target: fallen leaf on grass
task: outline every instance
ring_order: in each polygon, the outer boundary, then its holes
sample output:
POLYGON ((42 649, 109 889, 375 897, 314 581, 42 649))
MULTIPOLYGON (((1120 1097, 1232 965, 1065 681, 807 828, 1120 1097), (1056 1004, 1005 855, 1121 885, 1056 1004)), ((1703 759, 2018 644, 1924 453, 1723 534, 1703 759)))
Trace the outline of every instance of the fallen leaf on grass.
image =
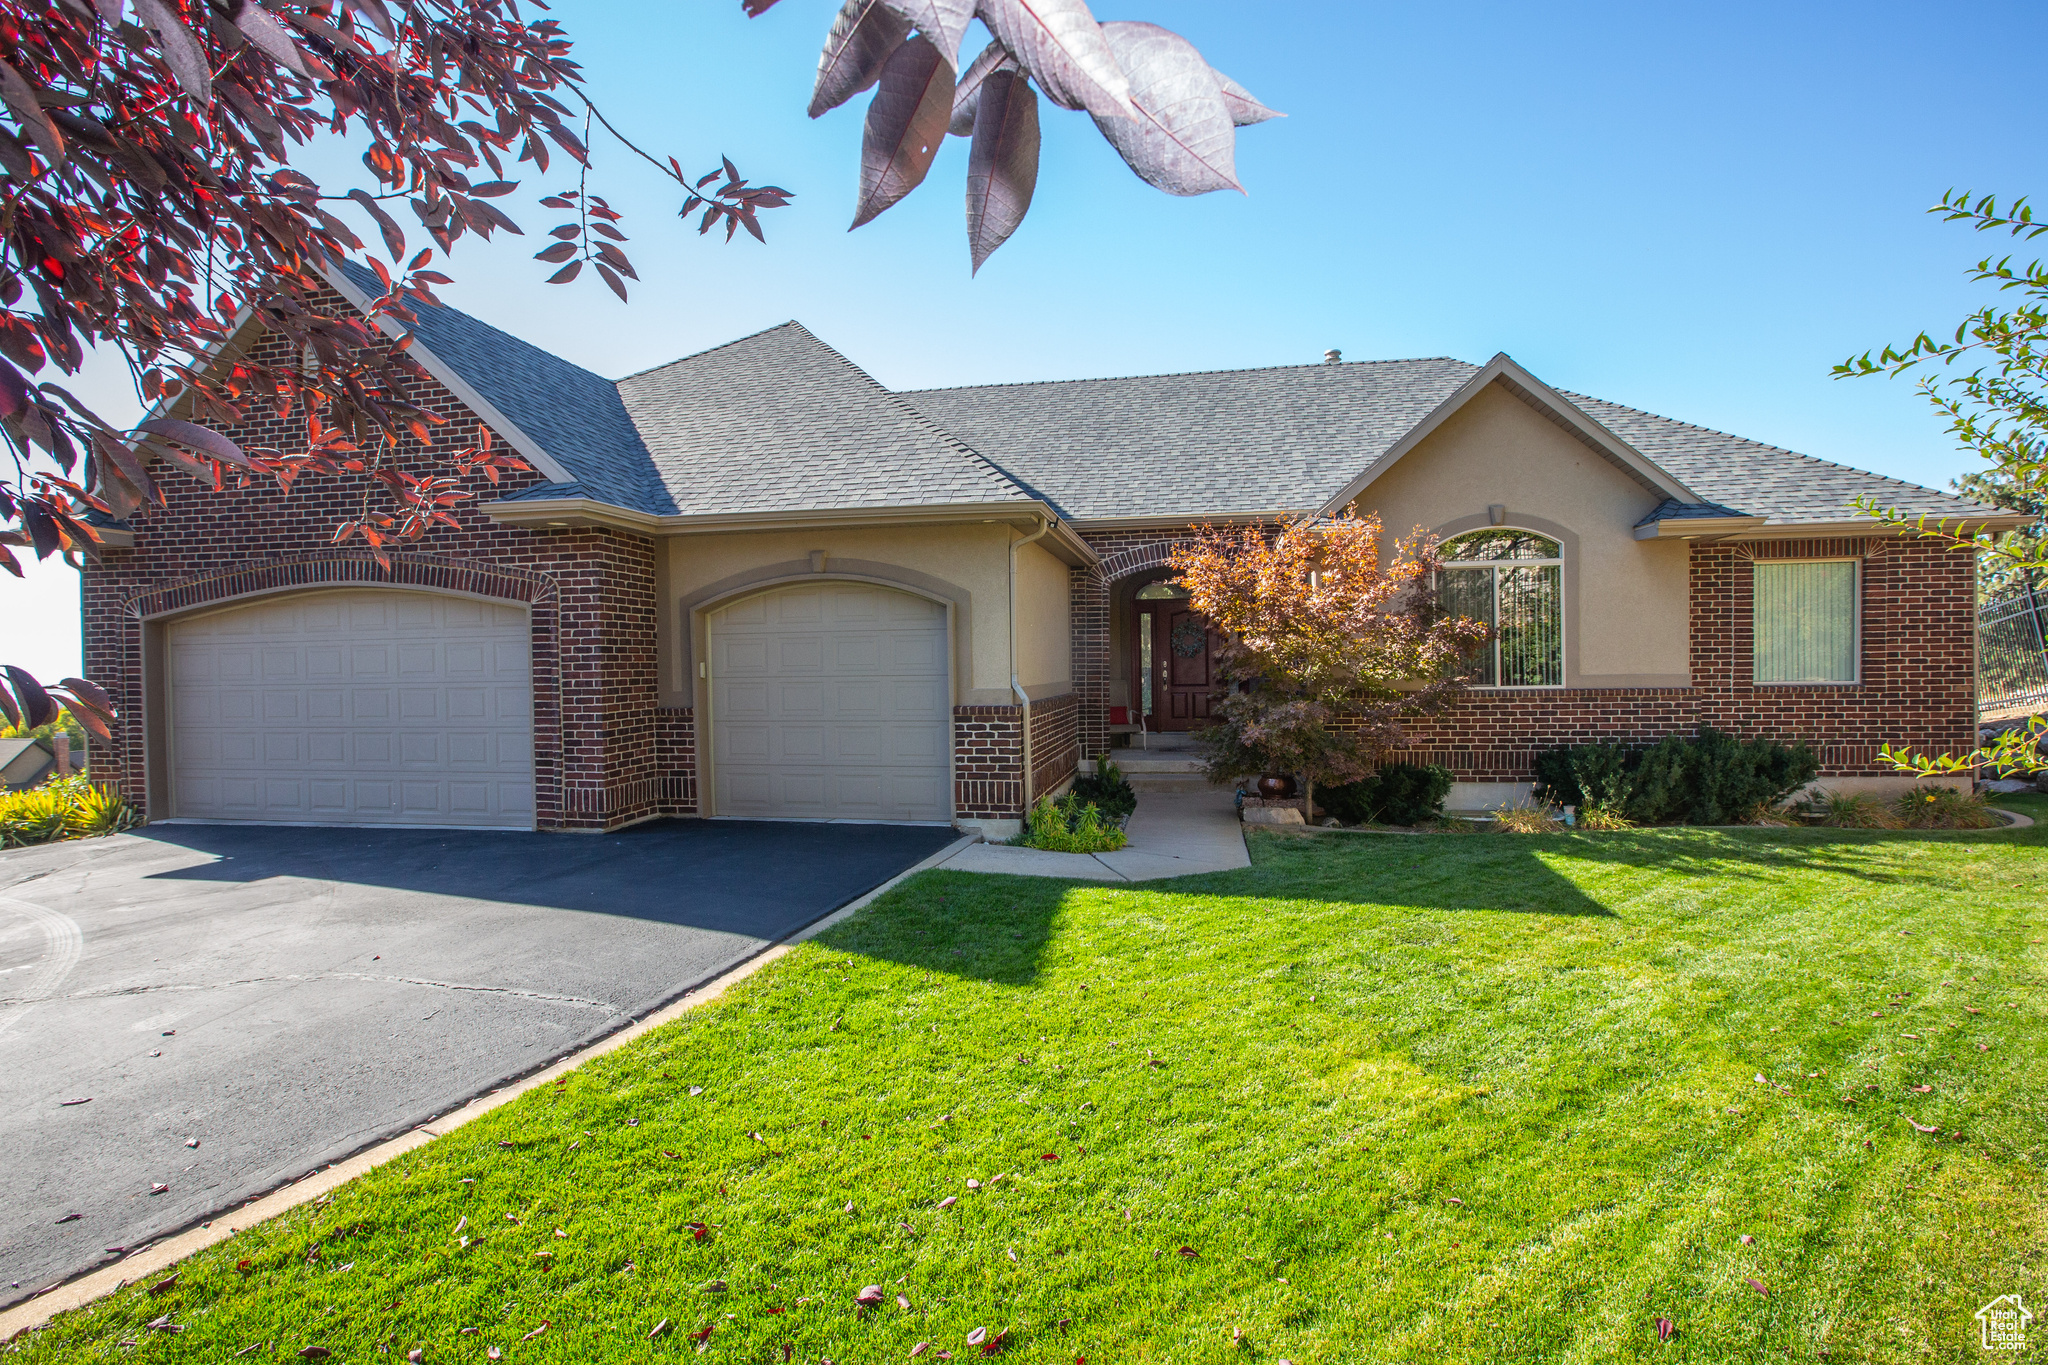
POLYGON ((1745 1233, 1739 1236, 1739 1243, 1746 1246, 1755 1244, 1755 1239, 1753 1235, 1745 1233))
POLYGON ((863 1287, 855 1297, 856 1304, 862 1307, 872 1307, 880 1304, 884 1297, 884 1292, 880 1285, 869 1285, 863 1287))
POLYGON ((1756 1279, 1746 1277, 1746 1283, 1750 1285, 1753 1289, 1761 1295, 1768 1297, 1768 1291, 1762 1283, 1756 1279))
MULTIPOLYGON (((332 1353, 328 1348, 316 1345, 310 1345, 297 1352, 299 1357, 309 1359, 319 1359, 331 1357, 332 1353)), ((495 1358, 495 1349, 492 1356, 495 1358)))
POLYGON ((949 1195, 940 1201, 936 1207, 940 1210, 944 1210, 950 1208, 958 1202, 957 1197, 949 1195))
POLYGON ((852 1201, 848 1201, 843 1208, 843 1212, 850 1215, 855 1213, 856 1209, 855 1205, 852 1201))
POLYGON ((1462 1199, 1455 1197, 1449 1197, 1446 1201, 1448 1204, 1461 1207, 1465 1204, 1462 1199))
POLYGON ((237 1262, 236 1269, 239 1272, 246 1272, 251 1269, 253 1262, 249 1259, 242 1259, 237 1262))
POLYGON ((147 1292, 152 1295, 159 1295, 168 1291, 175 1287, 180 1275, 175 1273, 165 1279, 149 1286, 147 1292))
POLYGON ((1910 1033, 1906 1033, 1901 1035, 1903 1038, 1917 1041, 1920 1040, 1920 1035, 1910 1033))
POLYGON ((1940 1134, 1938 1126, 1923 1125, 1909 1116, 1901 1114, 1914 1129, 1924 1134, 1940 1134))
POLYGON ((904 1295, 899 1293, 896 1297, 897 1304, 903 1309, 908 1311, 911 1307, 911 1301, 904 1295))
POLYGON ((1917 1085, 1908 1088, 1914 1092, 1923 1094, 1930 1093, 1935 1089, 1930 1085, 1917 1085))
POLYGON ((500 1349, 496 1346, 492 1346, 487 1349, 486 1360, 496 1361, 502 1358, 500 1349))
POLYGON ((970 1345, 980 1345, 986 1340, 988 1333, 986 1327, 978 1326, 967 1333, 966 1342, 970 1345))
POLYGON ((659 1336, 669 1328, 670 1324, 669 1320, 664 1317, 648 1335, 648 1339, 651 1340, 659 1336))
POLYGON ((1675 1333, 1675 1327, 1671 1320, 1660 1316, 1655 1323, 1657 1333, 1659 1341, 1668 1341, 1675 1333))
POLYGON ((920 1342, 915 1344, 909 1353, 909 1357, 914 1359, 929 1349, 929 1342, 920 1342))
POLYGON ((707 1343, 715 1328, 715 1324, 708 1325, 698 1332, 689 1334, 689 1339, 697 1343, 701 1346, 707 1343))
POLYGON ((172 1323, 169 1313, 145 1323, 147 1329, 173 1334, 180 1333, 187 1329, 183 1326, 172 1323))
POLYGON ((1006 1328, 999 1331, 980 1346, 981 1355, 988 1356, 997 1354, 1004 1349, 1008 1333, 1006 1328))
POLYGON ((1006 1249, 1006 1254, 1013 1263, 1017 1263, 1019 1259, 1014 1249, 1006 1249))
POLYGON ((706 1240, 709 1230, 709 1226, 701 1222, 693 1221, 684 1223, 684 1227, 691 1231, 694 1241, 701 1243, 706 1240))
POLYGON ((1042 1153, 1040 1159, 1044 1161, 1058 1161, 1060 1158, 1057 1153, 1042 1153))
POLYGON ((1973 1015, 1981 1014, 1982 1010, 1977 1008, 1964 1006, 1966 1012, 1973 1015))

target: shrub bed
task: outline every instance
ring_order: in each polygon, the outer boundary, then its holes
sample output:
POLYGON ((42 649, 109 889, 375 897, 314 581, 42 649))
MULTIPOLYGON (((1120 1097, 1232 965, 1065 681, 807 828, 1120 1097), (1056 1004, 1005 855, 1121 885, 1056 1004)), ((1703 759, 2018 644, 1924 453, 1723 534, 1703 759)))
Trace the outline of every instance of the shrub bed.
POLYGON ((1553 805, 1573 805, 1595 822, 1620 820, 1637 824, 1727 825, 1750 822, 1816 776, 1819 762, 1810 746, 1759 739, 1744 741, 1704 726, 1696 737, 1671 735, 1646 748, 1611 744, 1588 744, 1541 751, 1535 761, 1539 795, 1553 805))
POLYGON ((1400 826, 1419 826, 1441 817, 1443 802, 1451 789, 1453 774, 1442 766, 1398 763, 1382 766, 1375 774, 1360 781, 1317 790, 1318 805, 1346 824, 1381 823, 1400 826))
POLYGON ((96 786, 83 774, 55 779, 23 791, 0 794, 0 849, 110 834, 132 827, 137 821, 110 785, 96 786))

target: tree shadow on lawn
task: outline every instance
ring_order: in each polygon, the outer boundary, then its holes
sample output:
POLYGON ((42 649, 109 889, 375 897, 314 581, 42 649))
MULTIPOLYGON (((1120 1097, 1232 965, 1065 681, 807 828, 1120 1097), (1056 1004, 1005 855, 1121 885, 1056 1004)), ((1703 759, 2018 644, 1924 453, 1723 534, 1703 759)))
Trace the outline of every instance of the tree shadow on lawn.
POLYGON ((1336 902, 1399 909, 1477 911, 1611 917, 1611 913, 1523 844, 1491 843, 1480 859, 1464 858, 1453 868, 1419 853, 1413 841, 1379 867, 1361 869, 1349 858, 1340 867, 1312 856, 1318 847, 1304 840, 1283 845, 1250 869, 1130 884, 932 870, 921 874, 814 940, 830 951, 861 955, 932 973, 1018 986, 1035 983, 1069 895, 1089 892, 1158 897, 1162 904, 1191 898, 1336 902))
POLYGON ((1068 897, 1077 892, 1332 903, 1427 912, 1485 912, 1615 919, 1617 913, 1591 895, 1570 874, 1569 863, 1591 863, 1676 877, 1773 883, 1795 873, 1823 875, 1852 883, 1949 889, 1952 875, 1903 867, 1897 856, 1901 843, 1934 841, 1952 844, 2001 831, 1907 832, 1818 829, 1665 829, 1549 835, 1470 834, 1422 836, 1254 835, 1254 864, 1246 869, 1128 885, 939 870, 923 873, 816 939, 821 946, 933 973, 1019 986, 1035 983, 1068 897))

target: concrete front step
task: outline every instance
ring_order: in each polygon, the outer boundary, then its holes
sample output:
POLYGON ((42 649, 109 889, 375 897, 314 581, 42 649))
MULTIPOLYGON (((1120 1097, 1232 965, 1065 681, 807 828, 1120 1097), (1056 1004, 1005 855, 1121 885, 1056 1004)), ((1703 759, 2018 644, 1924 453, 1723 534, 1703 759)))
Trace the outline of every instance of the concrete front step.
MULTIPOLYGON (((1115 757, 1111 760, 1130 779, 1140 775, 1199 774, 1204 770, 1200 758, 1182 755, 1149 757, 1140 755, 1132 758, 1115 757)), ((1084 761, 1077 766, 1077 773, 1084 776, 1094 773, 1096 767, 1092 761, 1084 761)))
POLYGON ((1197 774, 1125 775, 1134 792, 1191 792, 1216 790, 1204 775, 1197 774))

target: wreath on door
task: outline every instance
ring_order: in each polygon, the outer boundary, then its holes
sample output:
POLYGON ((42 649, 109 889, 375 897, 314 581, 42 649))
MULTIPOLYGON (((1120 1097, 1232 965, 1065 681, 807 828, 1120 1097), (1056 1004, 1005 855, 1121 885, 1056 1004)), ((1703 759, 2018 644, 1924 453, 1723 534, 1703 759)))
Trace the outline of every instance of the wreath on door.
POLYGON ((1174 654, 1181 658, 1193 658, 1201 656, 1205 651, 1207 640, 1207 631, 1203 624, 1191 618, 1184 618, 1171 629, 1171 647, 1174 654))

